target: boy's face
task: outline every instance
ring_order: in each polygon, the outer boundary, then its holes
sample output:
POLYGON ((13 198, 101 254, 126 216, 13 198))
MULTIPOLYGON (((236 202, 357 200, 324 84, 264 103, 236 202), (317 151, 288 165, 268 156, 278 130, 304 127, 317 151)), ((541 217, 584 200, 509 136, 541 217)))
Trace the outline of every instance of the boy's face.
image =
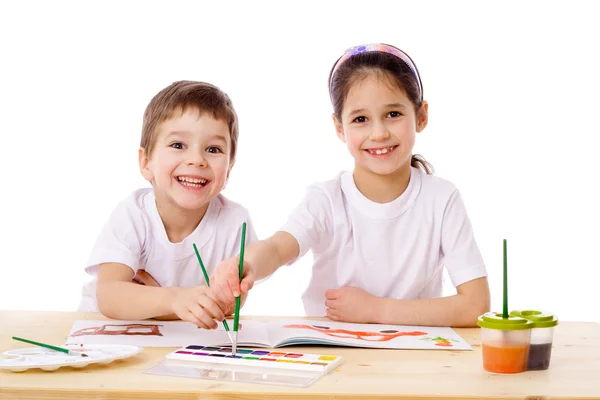
POLYGON ((145 179, 151 182, 155 190, 157 201, 165 205, 169 204, 188 211, 200 211, 205 210, 209 202, 223 190, 227 182, 232 165, 230 156, 231 148, 230 132, 226 122, 214 119, 211 115, 191 109, 159 125, 156 140, 150 155, 146 155, 143 149, 140 149, 140 170, 145 179))

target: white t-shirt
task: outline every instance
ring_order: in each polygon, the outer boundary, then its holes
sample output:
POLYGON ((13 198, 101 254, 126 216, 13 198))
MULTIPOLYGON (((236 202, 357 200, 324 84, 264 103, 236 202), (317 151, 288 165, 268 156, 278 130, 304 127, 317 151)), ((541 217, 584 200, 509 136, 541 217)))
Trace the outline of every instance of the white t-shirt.
POLYGON ((163 287, 191 287, 205 284, 205 280, 193 247, 195 242, 209 277, 214 268, 223 260, 238 255, 240 250, 242 222, 246 222, 246 246, 256 241, 257 237, 247 210, 240 205, 227 199, 221 193, 211 201, 204 217, 195 230, 181 242, 177 243, 170 242, 156 206, 153 188, 144 188, 135 191, 118 205, 103 228, 95 244, 85 269, 94 278, 83 286, 82 298, 78 311, 89 312, 97 312, 96 289, 96 276, 99 264, 110 262, 121 263, 131 267, 133 274, 139 269, 144 269, 163 287))
POLYGON ((288 232, 297 239, 300 248, 299 257, 288 264, 292 264, 310 250, 314 258, 310 282, 302 297, 306 315, 323 316, 326 312, 324 292, 328 289, 350 286, 356 286, 378 297, 401 299, 419 299, 441 297, 443 269, 445 265, 454 287, 474 279, 487 276, 486 268, 474 237, 471 224, 459 192, 453 184, 441 178, 432 176, 412 167, 410 181, 404 193, 391 202, 383 204, 372 202, 364 196, 355 185, 352 172, 341 172, 335 179, 310 186, 305 197, 280 230, 288 232))

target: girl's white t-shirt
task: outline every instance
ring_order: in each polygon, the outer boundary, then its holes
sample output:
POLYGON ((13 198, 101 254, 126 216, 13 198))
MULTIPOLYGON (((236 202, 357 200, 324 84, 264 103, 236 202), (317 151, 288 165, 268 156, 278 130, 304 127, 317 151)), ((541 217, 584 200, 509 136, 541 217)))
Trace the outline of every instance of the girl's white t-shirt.
POLYGON ((104 226, 93 248, 85 269, 93 278, 84 285, 78 311, 87 312, 97 312, 96 289, 96 277, 99 264, 108 262, 121 263, 131 268, 134 274, 139 268, 145 270, 163 287, 191 287, 205 284, 205 279, 193 248, 195 242, 209 276, 222 260, 238 255, 240 250, 242 222, 246 222, 246 246, 258 240, 248 212, 243 206, 229 200, 221 194, 212 199, 204 217, 195 230, 181 242, 177 243, 170 242, 156 206, 153 188, 143 188, 135 191, 117 206, 104 226))
POLYGON ((310 186, 305 197, 280 230, 290 233, 297 239, 300 249, 298 257, 290 265, 311 250, 314 259, 309 284, 302 296, 306 315, 323 317, 326 313, 324 292, 329 289, 351 286, 360 288, 376 296, 397 299, 421 299, 441 297, 443 269, 444 265, 455 287, 474 279, 487 276, 486 268, 475 240, 471 224, 462 199, 456 187, 446 180, 425 173, 419 169, 411 167, 410 181, 404 193, 391 202, 383 204, 370 201, 356 187, 352 172, 342 172, 335 179, 310 186))

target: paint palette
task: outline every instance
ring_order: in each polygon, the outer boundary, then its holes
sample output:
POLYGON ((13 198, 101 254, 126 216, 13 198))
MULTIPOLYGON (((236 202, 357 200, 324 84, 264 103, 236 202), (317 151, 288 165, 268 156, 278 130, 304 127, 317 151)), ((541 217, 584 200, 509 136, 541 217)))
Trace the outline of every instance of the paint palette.
POLYGON ((131 357, 142 351, 142 347, 127 345, 86 345, 85 347, 81 346, 64 346, 67 348, 85 352, 89 357, 83 357, 76 355, 70 355, 45 348, 35 347, 26 348, 7 351, 3 353, 4 358, 0 358, 0 369, 10 370, 14 372, 21 372, 30 369, 41 369, 47 371, 52 371, 62 367, 67 367, 82 368, 94 363, 107 364, 117 360, 131 357))
POLYGON ((166 358, 169 359, 221 364, 238 365, 253 367, 260 367, 309 371, 315 371, 327 373, 338 366, 342 359, 340 356, 312 354, 306 354, 290 352, 248 349, 243 348, 237 349, 235 358, 232 355, 232 351, 231 347, 219 347, 196 345, 189 345, 189 346, 179 349, 167 355, 166 358))
POLYGON ((239 348, 233 358, 231 347, 191 345, 168 354, 165 360, 144 372, 150 374, 234 382, 300 387, 307 387, 336 368, 343 360, 339 356, 263 350, 239 348))

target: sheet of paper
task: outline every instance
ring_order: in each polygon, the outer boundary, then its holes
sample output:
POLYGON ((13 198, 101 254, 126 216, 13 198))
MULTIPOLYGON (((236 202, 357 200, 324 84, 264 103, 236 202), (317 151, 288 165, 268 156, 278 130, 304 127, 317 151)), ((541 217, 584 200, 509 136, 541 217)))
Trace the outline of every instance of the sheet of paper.
POLYGON ((229 342, 228 336, 222 325, 217 330, 207 330, 201 329, 190 323, 179 321, 161 321, 147 320, 143 321, 91 320, 75 320, 65 344, 118 344, 135 345, 145 347, 179 347, 198 342, 203 342, 216 345, 229 342))
MULTIPOLYGON (((133 345, 145 347, 182 347, 192 344, 223 346, 230 344, 229 336, 221 323, 216 330, 209 330, 201 329, 190 323, 179 321, 155 321, 151 320, 139 321, 75 320, 65 344, 114 344, 133 345)), ((267 345, 268 334, 265 330, 264 323, 257 321, 240 321, 241 328, 238 334, 238 342, 263 343, 267 345)), ((232 330, 233 326, 232 321, 228 321, 232 330)))
POLYGON ((269 323, 269 329, 271 341, 280 342, 295 337, 308 338, 338 342, 341 345, 361 347, 398 349, 436 349, 459 350, 472 350, 471 346, 451 328, 447 327, 404 326, 392 325, 339 323, 340 322, 294 319, 287 320, 277 320, 269 323))

